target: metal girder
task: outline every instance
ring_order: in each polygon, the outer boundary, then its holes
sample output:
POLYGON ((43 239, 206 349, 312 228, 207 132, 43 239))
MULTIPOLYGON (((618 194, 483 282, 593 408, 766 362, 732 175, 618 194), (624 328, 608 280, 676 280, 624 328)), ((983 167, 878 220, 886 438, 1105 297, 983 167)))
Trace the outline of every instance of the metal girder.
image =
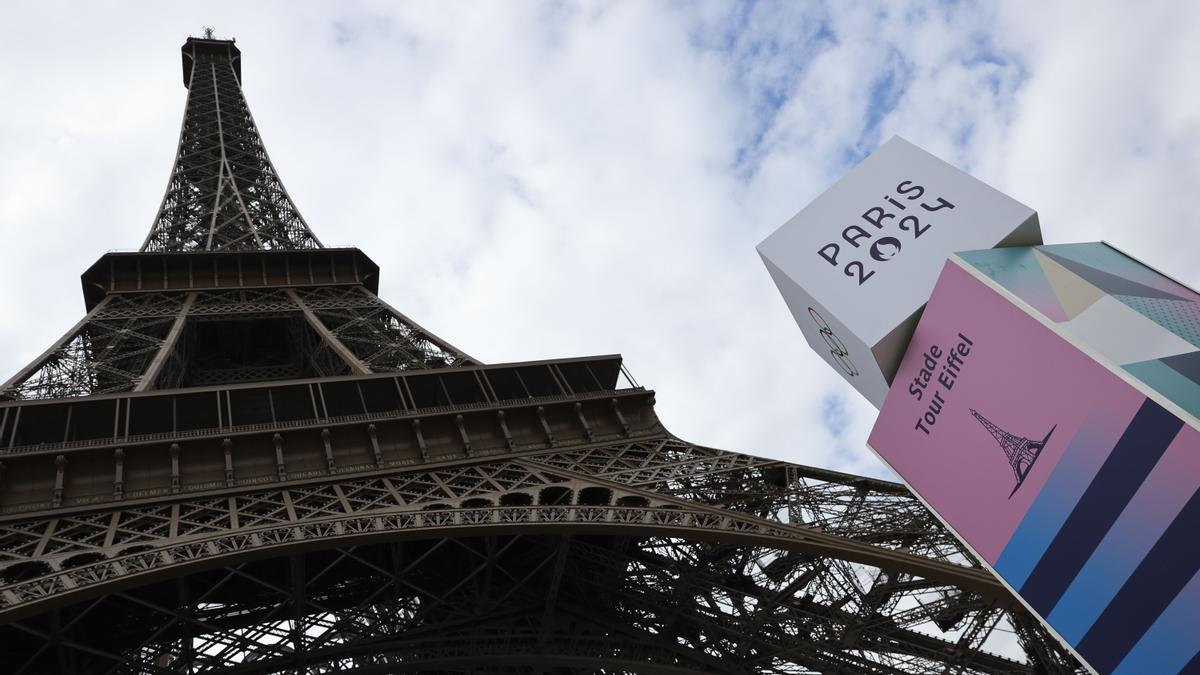
POLYGON ((164 198, 142 251, 241 250, 249 249, 304 249, 321 247, 284 188, 268 156, 243 95, 232 55, 209 50, 192 55, 188 95, 175 162, 164 198))
POLYGON ((297 288, 292 287, 109 294, 51 348, 0 386, 0 399, 40 399, 76 397, 234 381, 238 379, 234 370, 196 382, 187 381, 188 342, 180 338, 199 322, 224 319, 242 321, 300 317, 314 336, 294 338, 310 350, 310 366, 292 373, 240 379, 275 379, 335 376, 347 373, 400 371, 473 365, 477 362, 379 300, 365 286, 297 288))
POLYGON ((171 327, 158 350, 154 358, 139 378, 137 384, 133 387, 133 391, 143 391, 152 387, 155 383, 166 362, 170 359, 185 325, 189 310, 194 303, 197 295, 196 293, 188 293, 174 317, 171 327))
MULTIPOLYGON (((274 672, 285 671, 326 672, 337 663, 343 670, 416 670, 436 663, 560 667, 587 656, 592 666, 630 663, 620 652, 632 645, 643 651, 635 673, 682 666, 701 672, 832 672, 929 673, 950 666, 953 672, 1048 672, 1038 666, 971 649, 879 617, 871 622, 817 594, 793 593, 781 598, 761 572, 761 557, 772 555, 768 548, 729 568, 730 556, 697 542, 652 537, 629 540, 625 555, 618 540, 586 536, 571 546, 560 580, 558 607, 550 624, 542 622, 546 592, 554 582, 554 552, 562 549, 561 536, 503 537, 495 543, 488 536, 414 541, 406 548, 402 577, 393 574, 392 546, 374 545, 318 549, 282 557, 238 562, 181 577, 197 600, 180 610, 179 596, 157 582, 106 595, 91 603, 62 609, 61 645, 92 672, 106 672, 121 663, 121 671, 146 672, 187 667, 191 672, 274 672), (300 580, 290 572, 300 554, 313 572, 300 580), (471 583, 489 572, 505 583, 471 583), (588 644, 588 654, 572 653, 570 644, 588 644), (616 572, 616 585, 604 584, 608 569, 616 572)), ((35 673, 51 654, 34 642, 13 640, 14 630, 44 637, 51 635, 42 615, 17 622, 5 630, 6 662, 35 673)))
POLYGON ((479 362, 426 330, 385 303, 363 286, 346 287, 320 287, 296 291, 299 301, 311 310, 318 322, 327 327, 331 336, 347 348, 349 358, 354 358, 365 370, 375 372, 398 371, 419 368, 471 365, 479 362))
POLYGON ((240 53, 231 41, 192 38, 184 47, 184 80, 189 92, 172 178, 141 254, 108 254, 83 275, 89 314, 64 337, 0 388, 0 632, 0 664, 13 673, 637 672, 642 673, 1078 673, 1083 669, 903 485, 697 446, 668 435, 653 411, 654 394, 629 378, 618 355, 484 366, 376 297, 378 267, 355 249, 325 250, 301 217, 269 160, 240 88, 240 53))
POLYGON ((317 318, 309 307, 294 289, 287 289, 288 297, 299 306, 308 324, 319 334, 324 345, 331 350, 350 367, 351 371, 357 374, 365 374, 372 371, 365 365, 317 318))
MULTIPOLYGON (((914 498, 899 499, 894 484, 801 480, 783 464, 693 446, 668 437, 643 442, 567 448, 499 461, 467 462, 437 470, 392 471, 369 479, 248 493, 42 521, 0 523, 7 554, 31 553, 0 571, 12 575, 35 561, 53 561, 58 571, 0 587, 0 619, 27 626, 54 607, 63 612, 117 592, 133 596, 170 580, 204 579, 223 566, 247 569, 281 560, 288 566, 268 615, 294 623, 267 631, 296 641, 297 604, 311 596, 308 579, 347 579, 324 571, 298 581, 299 558, 327 551, 395 551, 396 541, 433 550, 415 564, 474 561, 444 586, 433 586, 402 570, 394 583, 426 599, 411 615, 418 623, 446 611, 463 620, 484 618, 535 585, 532 625, 548 646, 564 608, 585 598, 607 597, 603 607, 588 607, 587 612, 610 611, 614 602, 638 602, 619 621, 660 616, 644 628, 670 642, 687 644, 697 629, 707 637, 689 648, 704 654, 722 644, 723 659, 754 664, 750 672, 776 672, 782 662, 877 672, 926 672, 933 662, 954 672, 1032 672, 1031 666, 987 654, 987 639, 998 624, 1011 627, 1024 610, 950 538, 937 530, 914 498), (975 633, 965 636, 953 626, 944 638, 927 635, 948 611, 968 617, 975 633), (788 522, 801 510, 788 507, 800 499, 814 515, 809 522, 788 522), (514 560, 513 553, 532 544, 546 551, 514 560)), ((1044 652, 1067 663, 1053 639, 1022 624, 1044 652)), ((391 562, 367 565, 377 574, 397 575, 391 562)), ((245 639, 227 637, 223 649, 246 648, 245 639)), ((341 553, 339 559, 359 559, 363 554, 341 553)), ((396 595, 380 591, 371 601, 396 595)))
POLYGON ((45 399, 129 391, 138 384, 166 342, 177 315, 182 311, 183 299, 158 295, 147 295, 136 298, 109 297, 92 309, 83 319, 48 350, 0 386, 0 399, 45 399))

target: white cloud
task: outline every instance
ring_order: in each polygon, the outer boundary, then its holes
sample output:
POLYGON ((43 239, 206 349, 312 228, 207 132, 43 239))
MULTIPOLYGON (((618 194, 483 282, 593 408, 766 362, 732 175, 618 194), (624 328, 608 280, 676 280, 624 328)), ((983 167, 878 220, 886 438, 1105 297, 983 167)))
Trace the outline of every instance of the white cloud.
POLYGON ((277 168, 308 221, 326 244, 357 244, 383 266, 382 295, 392 304, 477 358, 492 362, 620 351, 641 382, 658 390, 659 412, 670 430, 694 442, 853 471, 886 472, 862 447, 875 412, 810 353, 757 257, 753 246, 887 137, 898 132, 1040 210, 1049 242, 1108 238, 1196 285, 1189 190, 1200 177, 1200 97, 1191 86, 1198 48, 1196 17, 1180 5, 1139 8, 1137 15, 1090 4, 1048 11, 1032 4, 677 4, 628 2, 584 4, 390 4, 31 5, 7 10, 11 30, 0 48, 0 148, 0 239, 5 246, 0 271, 0 368, 11 373, 38 354, 82 314, 77 275, 106 249, 140 246, 166 183, 184 98, 177 50, 184 37, 208 23, 240 40, 247 96, 277 168))

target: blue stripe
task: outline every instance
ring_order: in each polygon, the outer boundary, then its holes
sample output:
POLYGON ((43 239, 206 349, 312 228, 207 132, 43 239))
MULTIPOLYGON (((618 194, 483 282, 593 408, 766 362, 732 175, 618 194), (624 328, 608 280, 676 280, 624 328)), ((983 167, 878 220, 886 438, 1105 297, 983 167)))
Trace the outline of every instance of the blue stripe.
POLYGON ((1200 673, 1200 631, 1195 630, 1200 623, 1200 573, 1197 573, 1123 659, 1112 675, 1144 675, 1148 673, 1200 673))
POLYGON ((1107 411, 1092 410, 1088 415, 1054 467, 1049 477, 996 561, 995 568, 1014 589, 1022 586, 1070 513, 1078 498, 1084 491, 1102 464, 1099 456, 1108 451, 1128 420, 1119 420, 1107 411))
POLYGON ((1154 622, 1166 609, 1197 571, 1200 561, 1197 557, 1196 535, 1200 530, 1200 491, 1197 490, 1092 627, 1078 644, 1078 650, 1097 671, 1109 672, 1115 668, 1154 622))
POLYGON ((1182 426, 1182 421, 1148 398, 1143 404, 1084 493, 1020 590, 1022 597, 1042 616, 1048 615, 1177 434, 1182 426))
POLYGON ((1188 662, 1180 672, 1180 675, 1200 675, 1200 651, 1188 662))

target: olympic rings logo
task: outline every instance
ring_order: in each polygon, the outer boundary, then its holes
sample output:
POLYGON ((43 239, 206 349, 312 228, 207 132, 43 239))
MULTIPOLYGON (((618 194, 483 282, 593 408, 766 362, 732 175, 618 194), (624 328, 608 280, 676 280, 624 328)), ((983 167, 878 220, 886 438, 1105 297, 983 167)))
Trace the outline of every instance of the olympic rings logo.
POLYGON ((809 307, 808 312, 818 327, 821 335, 829 349, 834 361, 843 369, 848 376, 852 377, 860 375, 860 372, 848 358, 849 353, 845 345, 833 332, 828 324, 814 308, 809 307))

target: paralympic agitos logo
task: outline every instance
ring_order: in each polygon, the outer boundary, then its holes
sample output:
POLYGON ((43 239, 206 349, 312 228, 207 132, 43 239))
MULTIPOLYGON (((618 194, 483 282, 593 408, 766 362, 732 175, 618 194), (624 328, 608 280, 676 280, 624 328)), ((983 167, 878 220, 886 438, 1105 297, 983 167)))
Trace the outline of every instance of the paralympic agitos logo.
POLYGON ((895 195, 885 195, 886 206, 871 206, 859 217, 875 229, 869 230, 858 224, 850 224, 842 230, 841 239, 850 246, 846 249, 846 258, 861 256, 864 245, 869 258, 846 260, 844 264, 838 259, 842 252, 842 243, 830 242, 817 251, 819 256, 835 267, 841 266, 844 274, 853 279, 861 286, 876 273, 876 264, 893 260, 901 251, 905 241, 918 239, 932 228, 933 224, 927 214, 956 208, 954 204, 941 197, 929 201, 922 200, 927 188, 905 179, 894 188, 895 195), (909 213, 910 207, 922 209, 909 213), (905 203, 920 200, 918 204, 905 203), (894 234, 886 234, 894 229, 894 234))

